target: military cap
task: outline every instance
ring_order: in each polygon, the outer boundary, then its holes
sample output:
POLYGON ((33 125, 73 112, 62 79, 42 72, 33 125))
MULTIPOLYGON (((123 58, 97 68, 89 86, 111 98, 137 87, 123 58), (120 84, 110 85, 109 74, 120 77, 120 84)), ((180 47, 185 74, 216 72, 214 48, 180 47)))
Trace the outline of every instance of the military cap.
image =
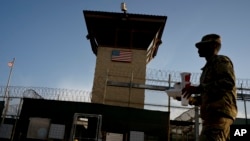
POLYGON ((221 45, 221 40, 220 35, 216 34, 208 34, 204 36, 203 36, 200 42, 198 42, 194 45, 198 48, 204 46, 205 44, 212 43, 217 43, 221 45))

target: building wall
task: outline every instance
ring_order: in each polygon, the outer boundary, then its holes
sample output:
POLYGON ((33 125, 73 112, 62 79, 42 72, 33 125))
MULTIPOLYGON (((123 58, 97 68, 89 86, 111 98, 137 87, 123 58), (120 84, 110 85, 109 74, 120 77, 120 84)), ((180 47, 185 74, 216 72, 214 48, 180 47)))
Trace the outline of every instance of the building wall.
POLYGON ((102 103, 111 105, 131 107, 142 108, 144 107, 144 89, 139 89, 127 87, 123 87, 107 86, 106 84, 107 80, 115 82, 119 82, 145 84, 146 66, 146 50, 132 50, 132 62, 119 62, 111 61, 111 56, 112 50, 128 50, 126 49, 122 49, 107 47, 99 47, 96 62, 94 81, 92 92, 92 103, 102 103))
MULTIPOLYGON (((34 118, 38 119, 40 118, 49 120, 50 126, 45 128, 41 123, 36 121, 34 126, 39 127, 35 129, 41 128, 46 129, 41 135, 40 132, 36 132, 38 136, 42 135, 47 134, 48 140, 62 140, 66 141, 70 140, 71 133, 72 127, 75 124, 74 119, 76 119, 73 115, 90 115, 90 117, 95 117, 101 115, 101 131, 104 133, 110 132, 111 133, 118 133, 128 135, 131 131, 135 131, 144 132, 145 136, 153 136, 159 138, 160 141, 166 141, 168 137, 169 125, 169 112, 154 111, 141 109, 107 105, 81 102, 65 101, 38 99, 24 98, 20 115, 17 121, 16 127, 13 132, 14 137, 13 140, 16 141, 32 141, 37 140, 28 137, 29 128, 31 121, 30 119, 34 118), (54 134, 49 134, 53 126, 51 125, 59 125, 65 128, 57 128, 57 132, 54 132, 54 134), (61 138, 59 139, 59 135, 62 135, 61 138), (56 134, 57 138, 54 138, 56 134)), ((87 137, 90 139, 94 136, 89 136, 94 134, 91 133, 96 133, 96 125, 93 120, 88 120, 88 129, 83 131, 82 133, 88 133, 87 137)), ((15 118, 10 122, 5 122, 15 124, 15 118)), ((5 139, 0 138, 0 141, 5 140, 5 139)))

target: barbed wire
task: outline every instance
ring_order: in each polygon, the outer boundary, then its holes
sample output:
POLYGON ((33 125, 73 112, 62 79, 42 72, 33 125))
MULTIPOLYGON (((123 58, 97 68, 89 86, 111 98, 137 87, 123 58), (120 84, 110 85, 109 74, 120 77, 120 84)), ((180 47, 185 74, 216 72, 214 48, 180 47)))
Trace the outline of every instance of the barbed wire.
MULTIPOLYGON (((146 73, 146 81, 147 79, 150 84, 150 82, 153 83, 168 82, 170 78, 171 82, 180 82, 181 80, 180 72, 181 73, 183 72, 179 71, 176 71, 166 70, 147 68, 146 73)), ((237 88, 241 88, 250 89, 250 79, 236 79, 236 86, 237 88)), ((191 83, 195 85, 200 83, 199 82, 199 81, 201 73, 189 72, 191 73, 191 77, 190 79, 191 83)))
MULTIPOLYGON (((32 95, 27 94, 32 91, 37 94, 33 95, 34 98, 40 96, 45 99, 58 100, 69 100, 71 101, 75 99, 76 101, 83 100, 90 101, 91 97, 91 91, 81 90, 68 89, 60 88, 37 87, 17 86, 11 86, 7 89, 9 89, 9 97, 17 97, 21 98, 25 96, 23 95, 25 94, 27 98, 27 95, 31 96, 32 95)), ((171 83, 180 82, 181 80, 180 71, 176 71, 164 70, 147 68, 146 71, 146 78, 136 78, 138 76, 142 76, 140 75, 133 75, 136 79, 142 79, 146 80, 146 84, 149 84, 159 86, 169 86, 169 79, 171 83)), ((236 87, 239 89, 238 93, 250 94, 250 79, 237 79, 236 82, 236 87)), ((136 74, 138 73, 142 73, 143 69, 131 71, 129 71, 125 69, 120 69, 116 71, 117 75, 121 75, 132 76, 131 73, 135 72, 136 74)), ((200 73, 191 73, 191 83, 195 85, 199 83, 200 73)), ((0 97, 4 97, 6 89, 6 87, 4 86, 0 86, 0 97)))
MULTIPOLYGON (((8 97, 13 98, 22 98, 24 97, 42 99, 54 100, 71 101, 76 101, 89 102, 91 98, 91 92, 89 91, 79 90, 69 89, 55 88, 39 87, 35 87, 17 86, 10 86, 8 89, 8 97)), ((0 86, 0 97, 4 97, 5 94, 6 88, 5 86, 0 86)))

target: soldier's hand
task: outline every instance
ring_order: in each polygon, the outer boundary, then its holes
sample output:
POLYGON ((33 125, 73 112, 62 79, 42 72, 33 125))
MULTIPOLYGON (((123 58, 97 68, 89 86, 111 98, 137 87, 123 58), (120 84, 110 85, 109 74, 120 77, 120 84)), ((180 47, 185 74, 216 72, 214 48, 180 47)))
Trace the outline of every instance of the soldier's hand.
POLYGON ((191 95, 197 92, 198 88, 199 87, 193 86, 189 86, 187 87, 186 87, 182 89, 182 93, 183 97, 188 99, 188 97, 189 99, 191 95))
POLYGON ((173 98, 177 100, 177 101, 181 101, 181 97, 179 96, 173 98))

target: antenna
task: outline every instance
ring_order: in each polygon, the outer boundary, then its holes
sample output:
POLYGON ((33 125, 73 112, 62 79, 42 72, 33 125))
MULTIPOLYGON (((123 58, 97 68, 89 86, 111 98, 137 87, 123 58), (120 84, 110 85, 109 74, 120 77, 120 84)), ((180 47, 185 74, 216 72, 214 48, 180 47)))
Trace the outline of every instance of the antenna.
POLYGON ((126 4, 127 3, 123 2, 121 4, 121 9, 125 14, 127 10, 126 4))

